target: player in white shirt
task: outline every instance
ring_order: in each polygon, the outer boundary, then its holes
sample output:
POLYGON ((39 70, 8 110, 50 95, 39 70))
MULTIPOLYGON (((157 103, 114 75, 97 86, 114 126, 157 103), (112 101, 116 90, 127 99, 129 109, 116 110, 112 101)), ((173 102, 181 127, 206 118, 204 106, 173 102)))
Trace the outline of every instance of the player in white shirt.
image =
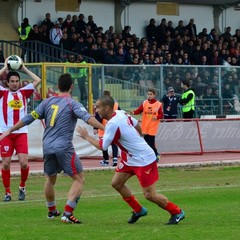
POLYGON ((154 203, 171 214, 171 216, 167 224, 176 224, 185 218, 185 213, 176 205, 168 200, 164 195, 157 193, 155 184, 158 180, 158 170, 155 153, 152 149, 141 136, 141 128, 137 120, 133 118, 124 111, 120 110, 114 111, 114 101, 112 97, 108 96, 103 96, 96 101, 96 110, 100 116, 108 121, 105 128, 105 132, 103 138, 99 140, 99 141, 89 135, 87 130, 78 126, 77 130, 81 137, 96 147, 101 150, 106 150, 113 143, 117 145, 121 150, 121 159, 117 167, 112 180, 112 185, 121 195, 124 201, 132 208, 133 212, 132 216, 128 221, 128 223, 134 223, 141 217, 147 215, 147 209, 141 205, 139 203, 131 191, 125 184, 129 178, 136 175, 142 188, 145 198, 154 203))
MULTIPOLYGON (((19 73, 14 71, 8 71, 8 67, 7 65, 8 57, 5 61, 4 66, 0 71, 0 77, 3 73, 7 72, 6 83, 9 88, 0 87, 0 128, 0 134, 9 129, 22 118, 27 114, 27 100, 33 93, 36 87, 40 84, 41 80, 38 76, 26 68, 24 64, 22 65, 21 70, 27 74, 34 81, 23 87, 19 87, 21 86, 19 73)), ((19 187, 19 195, 18 197, 21 201, 25 199, 26 190, 25 188, 25 184, 27 180, 29 171, 28 160, 28 146, 27 131, 27 127, 25 127, 4 138, 1 142, 2 171, 2 179, 5 191, 4 201, 11 201, 10 176, 10 170, 11 158, 15 149, 20 164, 21 170, 21 179, 19 187)))

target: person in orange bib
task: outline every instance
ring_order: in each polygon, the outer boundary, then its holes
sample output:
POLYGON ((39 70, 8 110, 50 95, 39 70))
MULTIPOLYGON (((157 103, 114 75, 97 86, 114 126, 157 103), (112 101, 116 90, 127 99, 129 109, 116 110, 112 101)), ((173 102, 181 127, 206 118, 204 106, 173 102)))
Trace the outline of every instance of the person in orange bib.
POLYGON ((142 114, 142 131, 145 140, 148 144, 154 151, 156 155, 156 160, 159 161, 160 157, 160 155, 157 150, 155 144, 155 136, 157 133, 160 122, 160 119, 164 118, 163 117, 163 112, 162 103, 156 100, 156 90, 151 88, 152 89, 148 89, 147 96, 147 100, 145 100, 136 110, 129 112, 134 115, 142 114))

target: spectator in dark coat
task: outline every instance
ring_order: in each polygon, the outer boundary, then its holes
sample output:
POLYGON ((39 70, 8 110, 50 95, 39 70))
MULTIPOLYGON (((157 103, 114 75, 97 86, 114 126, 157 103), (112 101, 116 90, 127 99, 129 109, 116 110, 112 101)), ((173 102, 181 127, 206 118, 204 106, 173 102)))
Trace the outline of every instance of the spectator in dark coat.
POLYGON ((41 26, 44 25, 46 26, 46 32, 48 35, 47 37, 49 38, 49 34, 50 30, 54 27, 54 24, 51 20, 51 15, 50 13, 46 13, 45 18, 41 24, 41 26))
POLYGON ((152 18, 149 23, 146 27, 146 35, 147 39, 150 44, 154 41, 156 40, 156 34, 157 28, 155 24, 155 20, 156 19, 152 18))
POLYGON ((68 14, 66 18, 63 22, 61 26, 62 31, 65 27, 67 30, 67 34, 70 35, 71 31, 71 29, 73 26, 72 18, 70 14, 68 14))
POLYGON ((175 95, 174 89, 173 87, 169 87, 167 91, 167 94, 162 97, 163 109, 164 115, 164 119, 176 119, 178 115, 178 109, 179 97, 175 95))
POLYGON ((88 49, 88 45, 84 39, 83 35, 82 37, 81 35, 78 39, 78 40, 75 44, 75 51, 80 54, 86 54, 86 53, 88 49))
POLYGON ((88 17, 88 21, 86 25, 90 27, 90 32, 94 34, 96 33, 94 32, 96 32, 98 28, 96 23, 94 22, 93 17, 94 16, 90 15, 88 17))
POLYGON ((76 26, 75 26, 77 33, 81 34, 79 35, 84 35, 86 33, 86 29, 87 25, 85 21, 84 20, 84 14, 79 14, 78 20, 76 22, 76 26))
POLYGON ((192 17, 189 21, 189 23, 186 27, 186 28, 188 31, 188 33, 190 37, 195 36, 197 36, 197 29, 195 23, 194 25, 194 20, 192 17))

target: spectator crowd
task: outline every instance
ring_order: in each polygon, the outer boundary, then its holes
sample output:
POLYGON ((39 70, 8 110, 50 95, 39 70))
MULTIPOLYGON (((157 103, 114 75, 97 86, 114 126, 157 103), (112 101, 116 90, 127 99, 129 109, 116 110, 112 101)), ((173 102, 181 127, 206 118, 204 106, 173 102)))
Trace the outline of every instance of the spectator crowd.
MULTIPOLYGON (((189 21, 185 26, 182 20, 178 21, 178 26, 174 27, 172 21, 167 22, 164 17, 158 26, 154 18, 150 19, 149 23, 145 28, 146 35, 140 39, 137 35, 131 32, 131 26, 125 26, 121 33, 114 32, 114 26, 110 26, 106 31, 95 23, 91 14, 88 18, 86 22, 84 14, 74 15, 67 14, 66 19, 59 17, 56 22, 52 22, 50 13, 46 13, 45 19, 39 24, 34 24, 30 31, 24 35, 24 40, 33 41, 37 40, 46 43, 61 47, 64 49, 91 57, 98 63, 113 64, 162 64, 193 65, 221 65, 225 60, 232 65, 239 66, 240 50, 240 29, 236 29, 233 35, 231 31, 231 27, 227 27, 226 31, 219 35, 214 28, 208 33, 207 28, 203 28, 199 33, 192 17, 189 21)), ((22 30, 26 29, 30 26, 26 17, 22 24, 22 30)))
MULTIPOLYGON (((183 79, 189 80, 191 87, 196 90, 196 98, 202 98, 207 95, 210 98, 218 98, 219 76, 221 76, 222 84, 222 98, 229 98, 238 93, 239 78, 238 72, 234 70, 234 66, 240 66, 240 29, 236 29, 233 34, 231 27, 227 27, 224 33, 218 34, 216 30, 204 28, 199 32, 193 18, 191 18, 187 24, 180 20, 177 26, 173 26, 173 22, 162 18, 158 25, 154 18, 150 19, 149 24, 145 26, 145 37, 140 38, 132 32, 131 26, 125 26, 121 32, 115 32, 112 25, 106 31, 95 23, 92 15, 88 16, 86 22, 84 14, 72 15, 68 14, 65 19, 60 17, 54 23, 51 19, 51 13, 46 13, 45 19, 39 24, 34 24, 25 40, 32 41, 38 40, 45 43, 60 47, 66 50, 72 51, 94 59, 96 63, 134 65, 165 65, 164 78, 164 88, 174 87, 176 93, 181 93, 182 91, 180 84, 183 79), (225 64, 232 68, 223 68, 219 74, 219 68, 213 66, 225 64), (179 69, 176 65, 182 66, 179 69), (193 67, 197 65, 201 67, 193 67)), ((157 82, 160 78, 157 70, 150 68, 150 71, 136 70, 136 68, 130 67, 125 71, 121 71, 121 75, 114 76, 125 80, 129 80, 140 83, 142 79, 153 82, 151 86, 156 86, 157 82)))

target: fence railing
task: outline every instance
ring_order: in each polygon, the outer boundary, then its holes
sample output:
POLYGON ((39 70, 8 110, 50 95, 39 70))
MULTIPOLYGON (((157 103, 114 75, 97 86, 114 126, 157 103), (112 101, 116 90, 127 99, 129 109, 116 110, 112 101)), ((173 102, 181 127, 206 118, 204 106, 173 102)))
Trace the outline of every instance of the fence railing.
MULTIPOLYGON (((170 85, 175 89, 176 94, 182 95, 181 80, 188 79, 196 94, 196 117, 207 115, 235 115, 240 113, 240 105, 239 101, 240 91, 240 67, 210 66, 193 66, 171 65, 115 65, 93 64, 79 65, 81 64, 52 63, 45 62, 43 63, 26 63, 29 68, 43 79, 42 83, 36 91, 32 100, 29 104, 29 111, 40 102, 42 98, 48 97, 58 91, 57 86, 57 80, 60 74, 67 72, 75 72, 80 68, 87 68, 87 75, 85 85, 87 95, 87 99, 84 99, 83 103, 91 113, 93 110, 92 106, 97 98, 102 95, 104 90, 110 90, 112 96, 118 101, 121 108, 129 111, 134 109, 140 105, 146 98, 147 89, 153 87, 157 89, 157 99, 161 99, 170 85)), ((74 81, 75 87, 73 91, 73 96, 76 100, 80 100, 79 83, 77 79, 74 81)), ((29 81, 28 77, 20 71, 21 79, 29 81)), ((179 106, 179 117, 181 117, 181 109, 179 106)))
MULTIPOLYGON (((66 62, 70 54, 75 56, 76 58, 78 54, 78 53, 71 51, 66 50, 62 48, 62 46, 59 47, 49 44, 38 41, 21 41, 23 42, 17 41, 8 41, 0 40, 0 45, 4 54, 4 56, 8 56, 14 54, 21 56, 22 59, 26 62, 30 63, 49 62, 66 62)), ((84 56, 87 62, 90 63, 95 63, 95 59, 85 56, 84 56)))
MULTIPOLYGON (((196 95, 196 117, 200 117, 202 115, 215 115, 238 114, 240 110, 239 95, 240 97, 240 67, 213 66, 173 65, 102 65, 101 70, 102 74, 101 78, 102 82, 102 86, 111 91, 113 96, 121 103, 122 100, 124 107, 130 110, 140 104, 146 97, 147 89, 153 87, 157 89, 157 98, 161 99, 163 95, 167 93, 167 88, 171 86, 175 89, 175 93, 180 96, 184 90, 181 87, 181 80, 188 79, 196 95), (126 94, 131 95, 130 99, 126 94)), ((179 117, 181 117, 181 110, 179 106, 179 117)))

